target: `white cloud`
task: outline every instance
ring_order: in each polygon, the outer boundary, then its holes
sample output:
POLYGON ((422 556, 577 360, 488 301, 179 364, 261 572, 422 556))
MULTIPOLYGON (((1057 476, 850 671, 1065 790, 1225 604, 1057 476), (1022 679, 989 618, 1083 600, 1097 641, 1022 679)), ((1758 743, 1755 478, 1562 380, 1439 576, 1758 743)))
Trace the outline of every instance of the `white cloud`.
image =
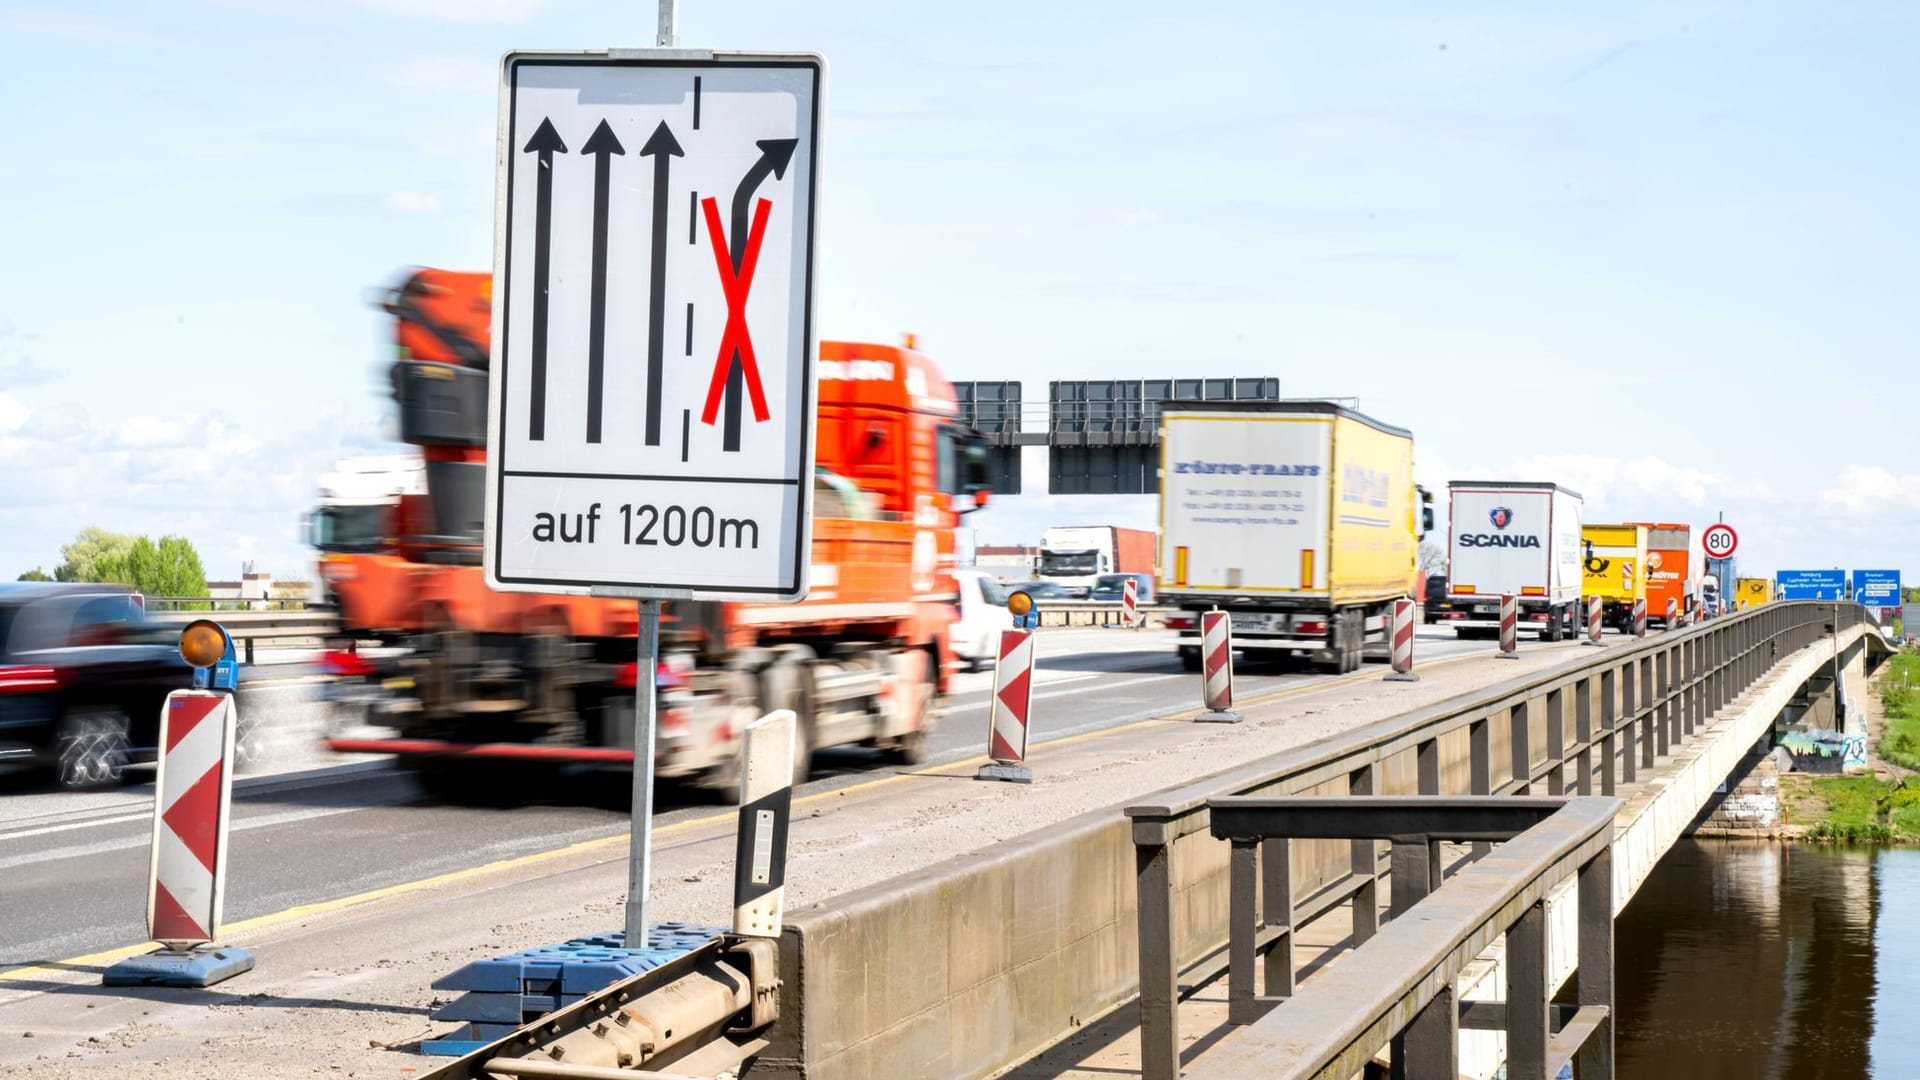
POLYGON ((0 393, 0 434, 9 434, 19 431, 26 423, 31 414, 31 410, 16 399, 4 393, 0 393))
POLYGON ((1618 458, 1595 455, 1544 455, 1523 456, 1495 466, 1480 466, 1448 472, 1443 469, 1422 469, 1427 484, 1438 492, 1450 479, 1553 481, 1581 493, 1588 506, 1611 507, 1631 514, 1635 507, 1648 505, 1714 507, 1736 497, 1742 501, 1769 496, 1767 488, 1654 457, 1618 458))
POLYGON ((1908 510, 1920 508, 1920 475, 1898 476, 1882 466, 1850 464, 1841 469, 1835 483, 1818 494, 1817 501, 1821 507, 1856 516, 1863 516, 1893 510, 1908 510))
POLYGON ((1162 214, 1158 209, 1147 207, 1113 209, 1108 216, 1112 222, 1123 227, 1142 227, 1155 224, 1162 220, 1162 214))
POLYGON ((386 196, 382 202, 382 207, 390 212, 409 215, 428 216, 439 214, 441 207, 439 199, 436 195, 405 191, 396 191, 386 196))

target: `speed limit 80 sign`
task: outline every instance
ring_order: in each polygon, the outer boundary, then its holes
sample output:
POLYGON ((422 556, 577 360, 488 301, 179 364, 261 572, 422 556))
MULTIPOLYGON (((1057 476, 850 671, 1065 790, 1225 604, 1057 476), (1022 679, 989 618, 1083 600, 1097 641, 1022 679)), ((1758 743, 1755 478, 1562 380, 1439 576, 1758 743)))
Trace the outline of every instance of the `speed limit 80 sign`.
POLYGON ((1709 526, 1703 533, 1702 544, 1707 555, 1717 559, 1729 558, 1737 548, 1738 540, 1736 532, 1731 526, 1722 523, 1709 526))

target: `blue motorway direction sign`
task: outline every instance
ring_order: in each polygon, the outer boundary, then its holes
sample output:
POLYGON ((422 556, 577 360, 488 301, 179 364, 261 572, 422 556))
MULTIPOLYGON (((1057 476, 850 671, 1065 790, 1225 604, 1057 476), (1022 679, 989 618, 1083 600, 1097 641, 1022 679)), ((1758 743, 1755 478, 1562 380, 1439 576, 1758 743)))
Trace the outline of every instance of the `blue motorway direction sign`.
POLYGON ((1877 609, 1901 607, 1901 576, 1899 570, 1854 570, 1853 575, 1854 599, 1866 607, 1877 609))
POLYGON ((1783 570, 1776 573, 1775 598, 1781 600, 1843 600, 1846 586, 1846 571, 1837 569, 1827 570, 1783 570))

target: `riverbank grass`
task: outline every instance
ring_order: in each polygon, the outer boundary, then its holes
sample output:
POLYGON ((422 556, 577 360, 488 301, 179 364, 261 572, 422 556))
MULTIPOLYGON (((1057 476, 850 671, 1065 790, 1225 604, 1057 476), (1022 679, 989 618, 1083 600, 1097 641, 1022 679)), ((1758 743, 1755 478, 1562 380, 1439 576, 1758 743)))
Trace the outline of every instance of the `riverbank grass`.
POLYGON ((1920 771, 1920 653, 1904 651, 1890 659, 1887 669, 1877 678, 1884 709, 1884 725, 1877 751, 1882 759, 1908 770, 1920 771))
POLYGON ((1808 825, 1801 838, 1813 842, 1853 844, 1885 844, 1920 843, 1920 786, 1902 780, 1884 781, 1871 777, 1805 777, 1806 784, 1783 785, 1782 794, 1788 798, 1791 820, 1808 825))

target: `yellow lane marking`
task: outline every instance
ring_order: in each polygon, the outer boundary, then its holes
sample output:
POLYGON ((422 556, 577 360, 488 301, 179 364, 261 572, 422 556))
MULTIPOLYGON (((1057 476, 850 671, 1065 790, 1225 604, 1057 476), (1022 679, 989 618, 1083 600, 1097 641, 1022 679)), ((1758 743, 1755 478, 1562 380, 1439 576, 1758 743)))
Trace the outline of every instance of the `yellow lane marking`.
MULTIPOLYGON (((293 907, 227 924, 222 929, 222 939, 230 941, 251 931, 263 930, 356 906, 496 873, 540 864, 624 844, 629 839, 625 832, 545 851, 537 852, 328 900, 293 907)), ((106 965, 159 947, 157 942, 145 942, 0 973, 0 984, 106 965)), ((795 807, 898 784, 914 777, 949 775, 975 768, 991 759, 981 755, 926 770, 897 773, 795 798, 795 807)), ((1191 719, 1204 710, 1196 708, 1173 714, 1042 741, 1035 748, 1054 747, 1111 736, 1167 722, 1191 719)), ((1250 707, 1374 678, 1373 672, 1359 672, 1280 689, 1236 703, 1237 707, 1250 707)), ((718 823, 736 821, 736 812, 726 811, 658 826, 653 833, 657 837, 718 823)), ((1430 668, 1492 654, 1469 653, 1427 661, 1421 667, 1430 668)))

